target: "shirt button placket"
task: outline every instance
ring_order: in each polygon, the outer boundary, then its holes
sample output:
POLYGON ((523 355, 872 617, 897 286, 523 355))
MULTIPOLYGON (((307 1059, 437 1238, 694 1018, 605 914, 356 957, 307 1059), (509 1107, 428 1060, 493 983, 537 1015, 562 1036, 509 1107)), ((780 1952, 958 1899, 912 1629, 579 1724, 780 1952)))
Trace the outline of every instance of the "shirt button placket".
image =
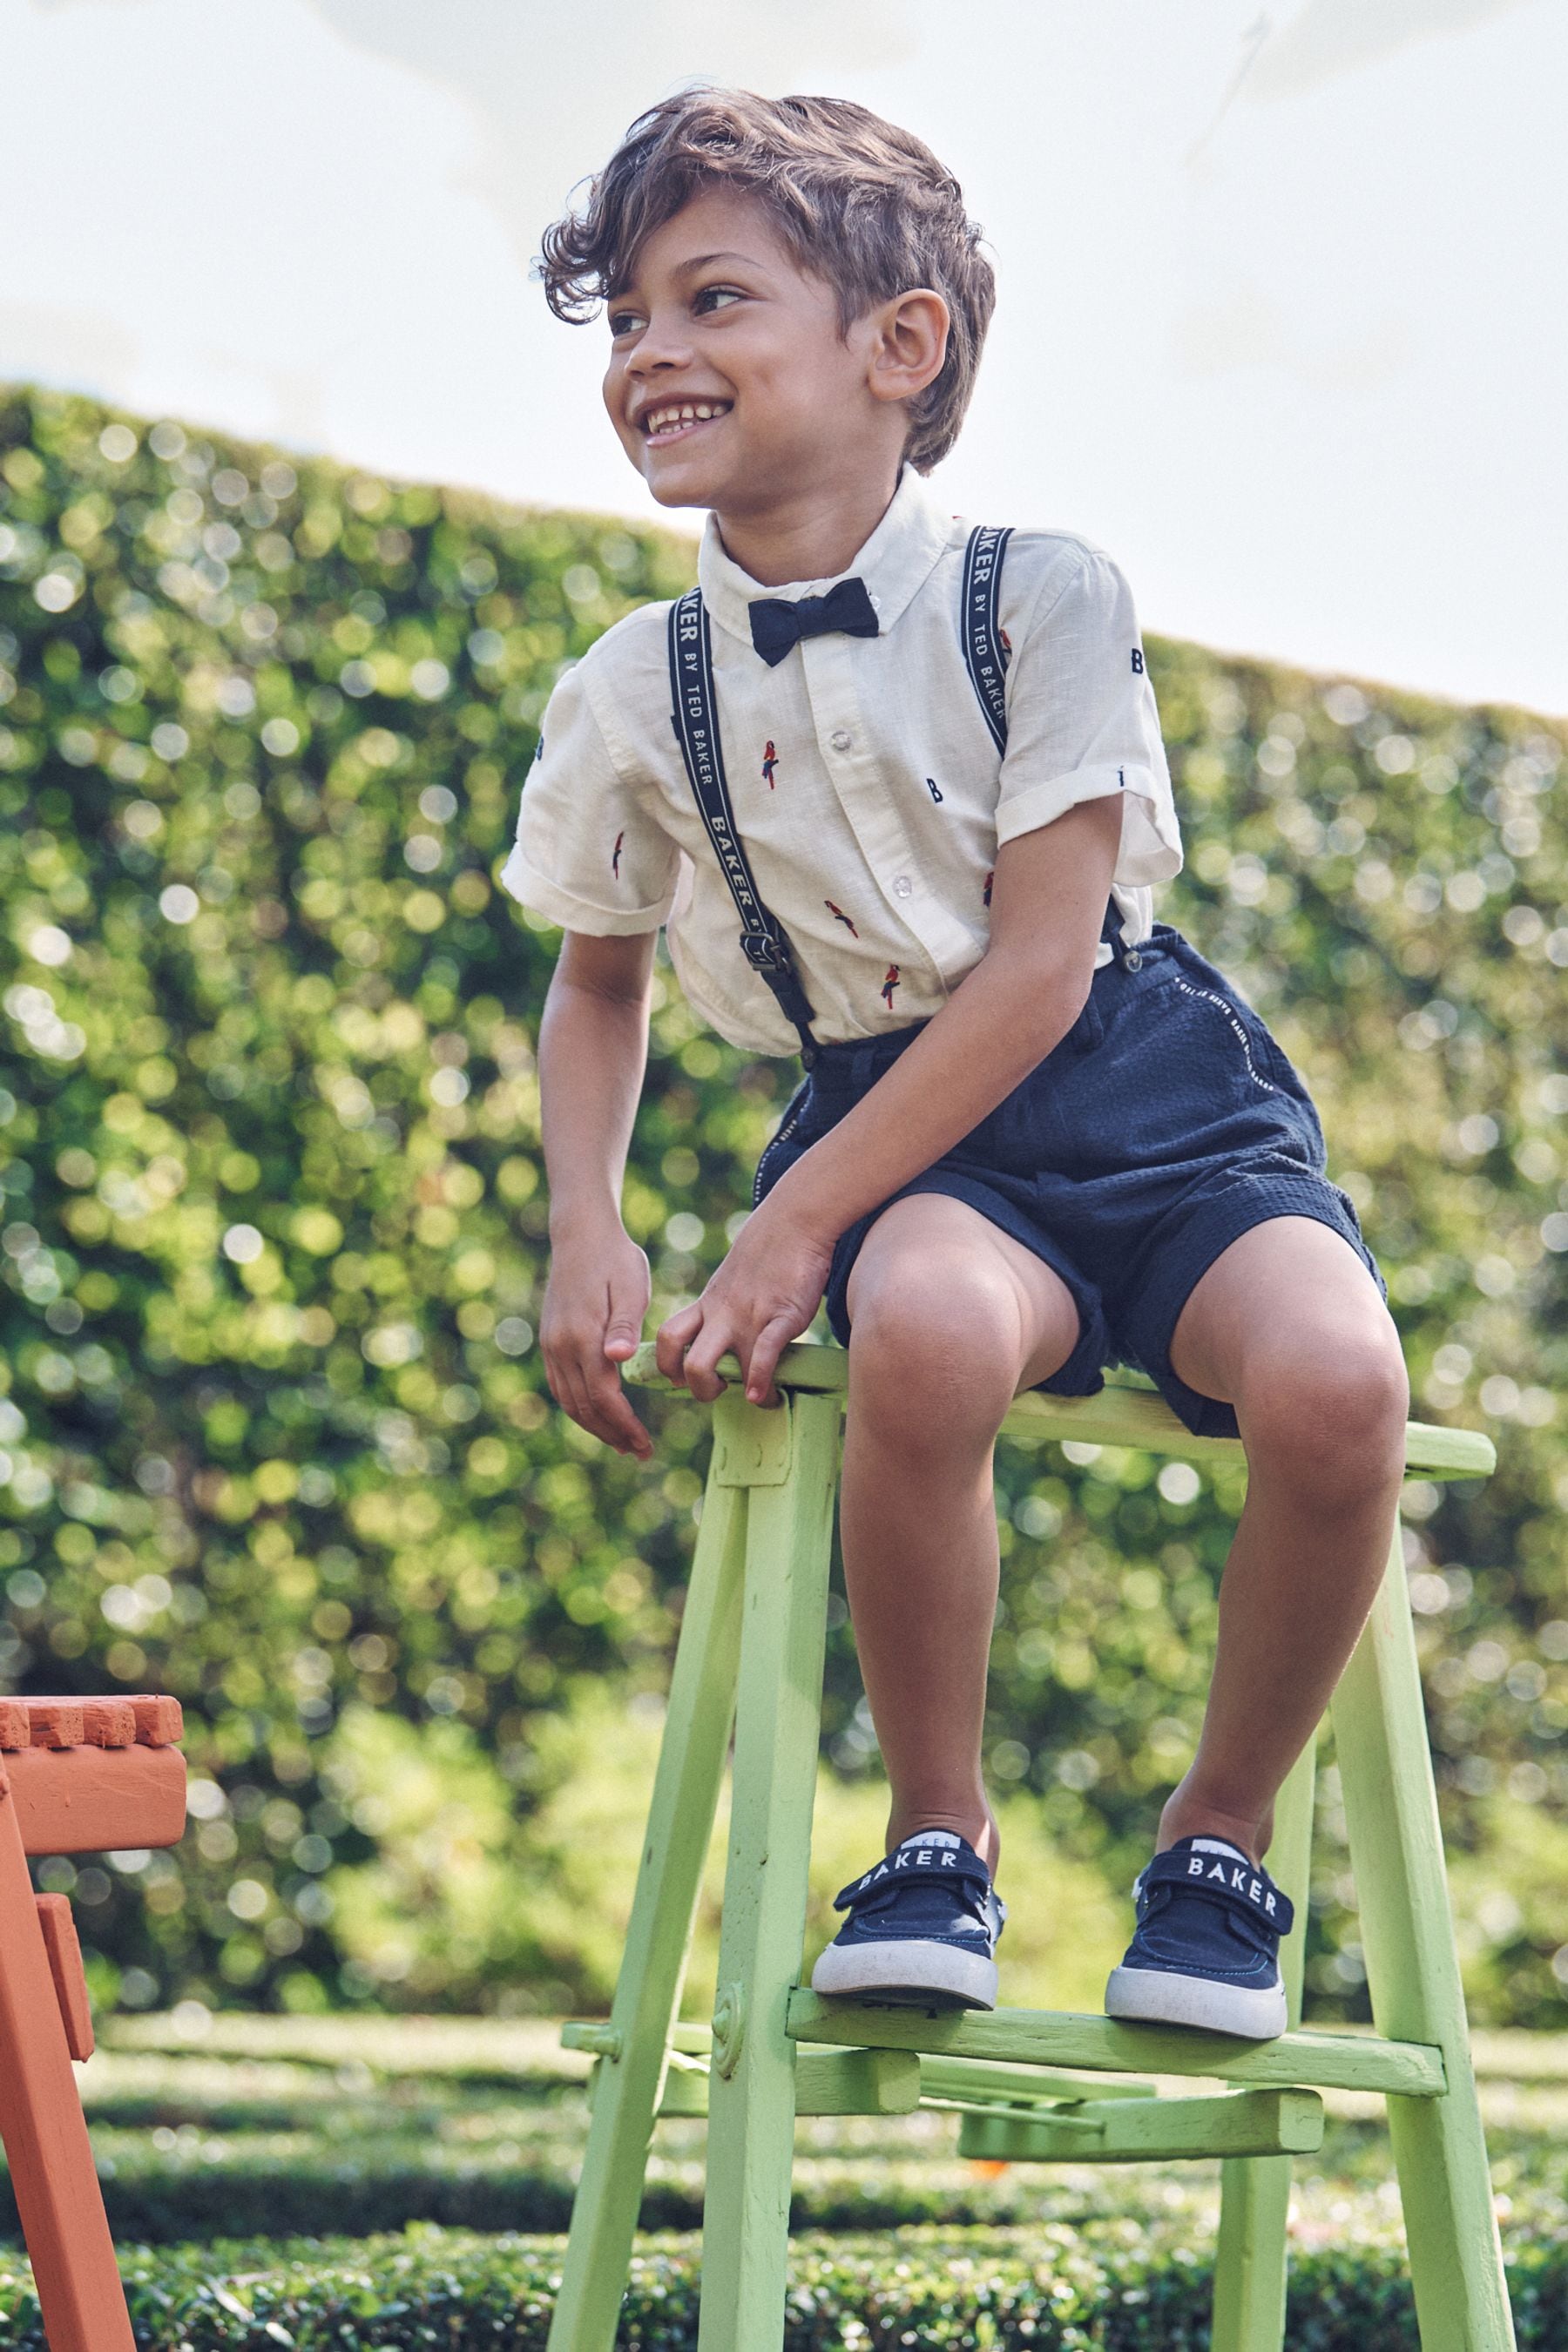
POLYGON ((841 728, 833 732, 829 740, 833 749, 840 752, 847 752, 853 748, 853 738, 847 730, 841 728))

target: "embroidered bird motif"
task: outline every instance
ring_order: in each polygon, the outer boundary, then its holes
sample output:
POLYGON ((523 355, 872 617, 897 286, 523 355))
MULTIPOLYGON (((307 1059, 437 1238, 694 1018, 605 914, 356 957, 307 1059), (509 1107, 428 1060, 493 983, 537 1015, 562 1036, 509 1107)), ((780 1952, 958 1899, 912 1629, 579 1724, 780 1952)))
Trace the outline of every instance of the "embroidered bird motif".
POLYGON ((835 919, 842 922, 850 929, 853 936, 858 938, 859 934, 851 919, 831 900, 825 898, 824 902, 835 919))
POLYGON ((762 767, 763 775, 769 784, 770 790, 773 788, 773 770, 778 761, 773 741, 770 739, 766 743, 762 767))
POLYGON ((900 981, 900 967, 896 962, 889 965, 887 973, 881 987, 880 993, 889 1009, 892 1009, 892 992, 900 981))
POLYGON ((988 908, 991 903, 994 869, 986 874, 984 878, 984 904, 988 908))
POLYGON ((619 862, 625 836, 624 829, 617 834, 612 856, 612 873, 617 880, 619 862))
POLYGON ((998 632, 1003 646, 1010 656, 1012 650, 1010 638, 1005 629, 998 624, 998 632))
POLYGON ((936 783, 935 780, 928 776, 926 780, 934 803, 942 803, 944 796, 936 783))

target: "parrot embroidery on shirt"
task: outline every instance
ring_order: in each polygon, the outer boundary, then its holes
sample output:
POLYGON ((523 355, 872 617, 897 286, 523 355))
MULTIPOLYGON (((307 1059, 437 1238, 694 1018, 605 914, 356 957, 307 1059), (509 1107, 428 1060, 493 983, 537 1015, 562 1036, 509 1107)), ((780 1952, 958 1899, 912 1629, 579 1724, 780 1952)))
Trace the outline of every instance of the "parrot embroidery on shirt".
POLYGON ((900 967, 896 962, 889 965, 887 974, 881 986, 880 993, 889 1009, 892 1009, 892 992, 900 981, 900 967))
POLYGON ((988 908, 991 903, 994 869, 986 874, 984 878, 984 904, 988 908))
POLYGON ((618 881, 618 868, 624 837, 624 829, 617 834, 612 856, 612 874, 618 881))
POLYGON ((858 938, 859 934, 851 919, 831 900, 825 898, 825 904, 835 918, 845 924, 855 937, 858 938))
POLYGON ((998 624, 998 632, 1003 646, 1010 656, 1012 650, 1010 638, 1005 629, 998 624))
POLYGON ((777 763, 777 757, 773 742, 770 738, 766 743, 762 766, 762 773, 769 784, 770 790, 773 788, 773 770, 777 763))

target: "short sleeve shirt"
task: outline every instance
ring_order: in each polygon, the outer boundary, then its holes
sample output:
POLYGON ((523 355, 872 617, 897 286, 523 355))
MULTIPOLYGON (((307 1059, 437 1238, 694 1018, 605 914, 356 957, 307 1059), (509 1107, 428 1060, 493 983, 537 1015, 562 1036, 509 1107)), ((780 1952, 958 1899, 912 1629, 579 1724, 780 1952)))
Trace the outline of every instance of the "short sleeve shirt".
MULTIPOLYGON (((1183 851, 1156 707, 1131 591, 1117 565, 1092 541, 1065 531, 1015 527, 1006 547, 997 614, 1005 651, 1006 753, 999 753, 964 660, 959 621, 968 521, 952 516, 907 461, 889 509, 844 575, 864 580, 879 624, 876 638, 832 633, 805 638, 771 667, 753 647, 747 608, 754 599, 825 593, 831 579, 764 587, 729 558, 710 511, 698 550, 698 576, 710 622, 718 725, 735 824, 763 900, 785 931, 821 1043, 863 1039, 933 1015, 986 951, 992 878, 999 846, 1091 797, 1119 796, 1123 818, 1111 892, 1129 943, 1152 929, 1152 887, 1182 870, 1183 851)), ((740 948, 741 921, 700 814, 672 726, 667 601, 626 614, 558 679, 543 715, 539 750, 522 787, 516 841, 499 878, 510 894, 559 927, 603 937, 666 929, 671 963, 689 1004, 727 1042, 760 1055, 795 1055, 800 1037, 740 948)))

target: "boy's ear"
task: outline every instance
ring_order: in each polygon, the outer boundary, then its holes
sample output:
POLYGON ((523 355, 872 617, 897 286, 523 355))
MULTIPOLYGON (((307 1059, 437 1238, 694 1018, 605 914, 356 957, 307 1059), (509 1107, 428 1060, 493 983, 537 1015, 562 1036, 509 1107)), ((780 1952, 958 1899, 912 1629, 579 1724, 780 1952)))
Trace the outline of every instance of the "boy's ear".
POLYGON ((940 374, 945 361, 951 314, 942 296, 929 288, 906 290, 886 302, 876 315, 869 382, 872 395, 889 401, 908 400, 920 393, 940 374))

